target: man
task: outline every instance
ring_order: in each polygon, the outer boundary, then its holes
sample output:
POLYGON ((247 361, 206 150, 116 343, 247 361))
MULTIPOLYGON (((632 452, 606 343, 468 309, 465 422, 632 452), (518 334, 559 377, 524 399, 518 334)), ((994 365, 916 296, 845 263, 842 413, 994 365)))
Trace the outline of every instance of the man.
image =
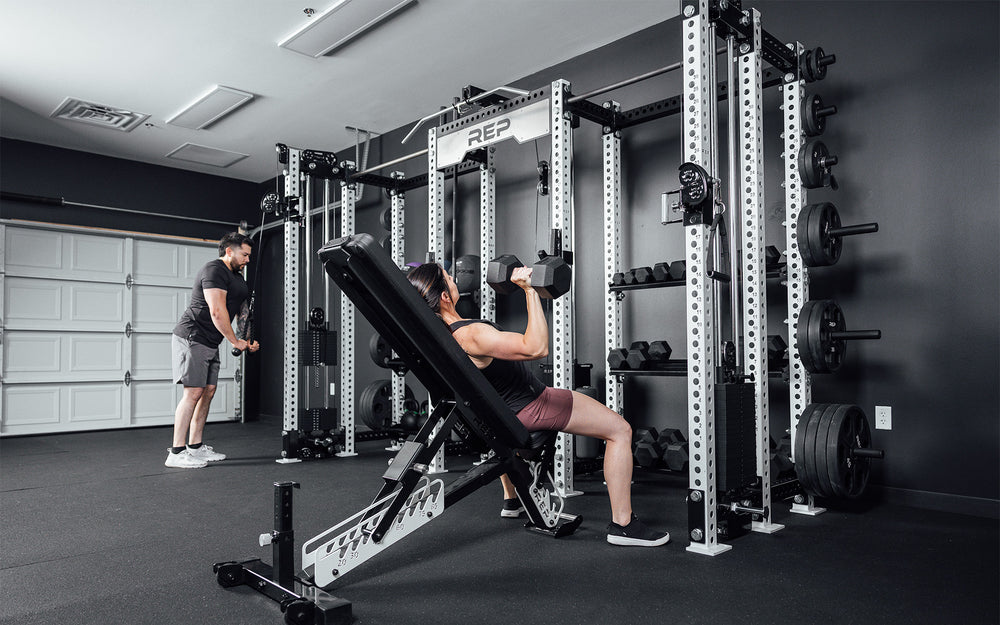
POLYGON ((216 390, 220 365, 219 346, 225 338, 235 349, 255 352, 260 348, 256 341, 250 343, 237 337, 232 327, 233 319, 238 316, 241 327, 246 321, 248 288, 241 274, 251 255, 251 238, 233 231, 219 241, 219 257, 209 262, 198 271, 192 291, 190 301, 172 335, 172 367, 174 383, 183 384, 183 395, 176 409, 172 446, 164 465, 174 468, 202 468, 210 461, 224 460, 225 456, 203 442, 203 431, 211 402, 216 390))

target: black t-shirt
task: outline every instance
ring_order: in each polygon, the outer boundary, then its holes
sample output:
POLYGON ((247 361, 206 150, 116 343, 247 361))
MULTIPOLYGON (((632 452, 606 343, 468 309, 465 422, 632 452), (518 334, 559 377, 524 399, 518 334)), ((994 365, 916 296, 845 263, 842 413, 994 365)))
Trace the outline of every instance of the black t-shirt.
POLYGON ((218 347, 225 338, 212 321, 210 310, 204 296, 204 289, 221 289, 226 291, 226 306, 231 323, 239 314, 241 305, 248 295, 248 288, 245 281, 241 275, 233 272, 220 258, 209 262, 198 271, 192 291, 189 305, 172 333, 185 339, 194 341, 210 347, 218 347))

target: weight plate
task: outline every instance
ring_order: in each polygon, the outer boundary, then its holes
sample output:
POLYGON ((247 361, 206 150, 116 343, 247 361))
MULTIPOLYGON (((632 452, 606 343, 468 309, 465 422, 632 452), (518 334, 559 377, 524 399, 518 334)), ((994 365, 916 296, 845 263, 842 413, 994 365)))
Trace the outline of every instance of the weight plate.
POLYGON ((841 367, 846 351, 847 342, 842 339, 831 339, 831 332, 841 332, 846 330, 846 324, 842 310, 833 300, 822 300, 820 319, 821 351, 826 372, 834 373, 841 367))
POLYGON ((800 150, 798 158, 799 171, 803 187, 810 189, 824 187, 828 181, 829 173, 821 165, 821 160, 829 155, 829 151, 823 142, 818 139, 814 138, 806 142, 800 150))
POLYGON ((389 206, 380 214, 379 219, 380 225, 386 230, 392 231, 392 206, 389 206))
POLYGON ((840 216, 835 206, 831 203, 826 202, 806 206, 800 217, 796 233, 803 262, 807 267, 828 266, 835 264, 839 259, 841 253, 842 241, 840 237, 829 235, 830 230, 841 226, 840 216))
POLYGON ((834 300, 815 300, 806 302, 799 314, 796 336, 796 343, 803 366, 811 373, 832 373, 837 371, 841 366, 846 353, 846 339, 832 339, 831 333, 845 331, 846 322, 842 311, 834 300))
POLYGON ((800 359, 805 369, 811 373, 826 373, 822 368, 821 334, 819 301, 809 301, 804 304, 799 314, 796 333, 796 344, 800 359))
POLYGON ((859 407, 852 405, 840 405, 833 416, 827 435, 825 459, 827 476, 837 497, 849 499, 855 499, 865 492, 870 474, 870 458, 853 457, 852 449, 868 449, 871 445, 871 434, 865 414, 859 407))
MULTIPOLYGON (((810 492, 815 495, 824 496, 826 495, 819 482, 817 472, 816 444, 818 429, 824 413, 825 409, 822 411, 813 410, 809 421, 806 425, 804 440, 804 451, 803 466, 810 492)), ((826 410, 830 407, 826 405, 826 410)))
POLYGON ((388 363, 392 356, 392 351, 386 341, 382 339, 378 333, 372 335, 369 344, 369 350, 371 358, 376 365, 382 368, 388 368, 388 363))
POLYGON ((815 415, 820 414, 828 406, 825 404, 808 404, 796 424, 796 433, 794 461, 797 478, 805 491, 810 494, 815 494, 814 486, 810 478, 811 472, 805 467, 812 462, 813 451, 807 451, 806 440, 806 433, 809 425, 815 415))
POLYGON ((830 426, 837 411, 841 406, 837 404, 830 404, 823 412, 818 422, 815 440, 815 451, 813 468, 816 481, 817 490, 825 497, 839 497, 828 473, 827 458, 827 444, 829 436, 830 426))
POLYGON ((391 389, 391 383, 387 380, 371 382, 362 392, 358 402, 358 414, 362 422, 372 430, 382 430, 388 428, 391 424, 391 403, 390 399, 391 389))
POLYGON ((808 136, 817 136, 822 134, 825 129, 825 117, 821 116, 817 114, 822 107, 822 98, 817 94, 813 94, 812 96, 808 96, 804 99, 802 109, 802 121, 803 129, 808 136))

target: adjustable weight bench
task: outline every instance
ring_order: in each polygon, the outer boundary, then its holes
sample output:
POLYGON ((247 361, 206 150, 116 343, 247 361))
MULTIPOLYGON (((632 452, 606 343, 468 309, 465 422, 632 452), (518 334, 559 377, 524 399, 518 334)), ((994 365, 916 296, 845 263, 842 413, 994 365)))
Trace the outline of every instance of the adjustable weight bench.
MULTIPOLYGON (((353 569, 443 513, 447 508, 505 473, 509 476, 528 518, 526 529, 558 538, 574 533, 583 517, 563 513, 561 500, 541 482, 552 465, 557 432, 528 432, 414 288, 371 235, 359 234, 328 242, 318 253, 327 273, 398 356, 393 368, 413 373, 429 392, 432 402, 431 414, 415 436, 402 446, 382 476, 383 484, 370 505, 341 523, 302 544, 302 566, 304 577, 293 580, 310 589, 326 588, 353 569), (445 487, 442 480, 427 476, 430 461, 454 430, 473 448, 489 453, 489 458, 445 487)), ((290 600, 308 613, 311 600, 316 603, 316 619, 322 619, 319 600, 307 593, 295 594, 288 579, 276 591, 264 592, 274 584, 266 579, 269 573, 248 575, 252 568, 261 569, 259 561, 252 567, 244 563, 216 564, 220 585, 229 586, 246 583, 282 602, 283 609, 290 600)), ((320 591, 323 601, 331 599, 320 591)))

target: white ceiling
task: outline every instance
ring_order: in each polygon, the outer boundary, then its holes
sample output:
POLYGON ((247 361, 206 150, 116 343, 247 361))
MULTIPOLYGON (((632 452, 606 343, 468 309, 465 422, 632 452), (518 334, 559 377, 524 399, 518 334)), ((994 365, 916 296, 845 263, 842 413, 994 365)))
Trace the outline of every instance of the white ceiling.
MULTIPOLYGON (((355 144, 349 125, 382 133, 414 122, 448 104, 468 83, 487 89, 505 84, 678 15, 678 0, 424 0, 335 53, 315 59, 279 47, 276 43, 310 20, 303 8, 314 8, 319 16, 335 0, 0 0, 0 136, 257 182, 274 175, 274 144, 335 151, 355 144), (254 101, 205 129, 191 130, 166 124, 167 119, 218 84, 256 94, 254 101), (67 97, 148 114, 147 124, 127 133, 49 117, 67 97), (228 168, 181 162, 164 156, 187 142, 251 155, 228 168)), ((424 147, 425 132, 408 142, 414 151, 424 147)), ((632 75, 624 66, 621 77, 632 75)))

